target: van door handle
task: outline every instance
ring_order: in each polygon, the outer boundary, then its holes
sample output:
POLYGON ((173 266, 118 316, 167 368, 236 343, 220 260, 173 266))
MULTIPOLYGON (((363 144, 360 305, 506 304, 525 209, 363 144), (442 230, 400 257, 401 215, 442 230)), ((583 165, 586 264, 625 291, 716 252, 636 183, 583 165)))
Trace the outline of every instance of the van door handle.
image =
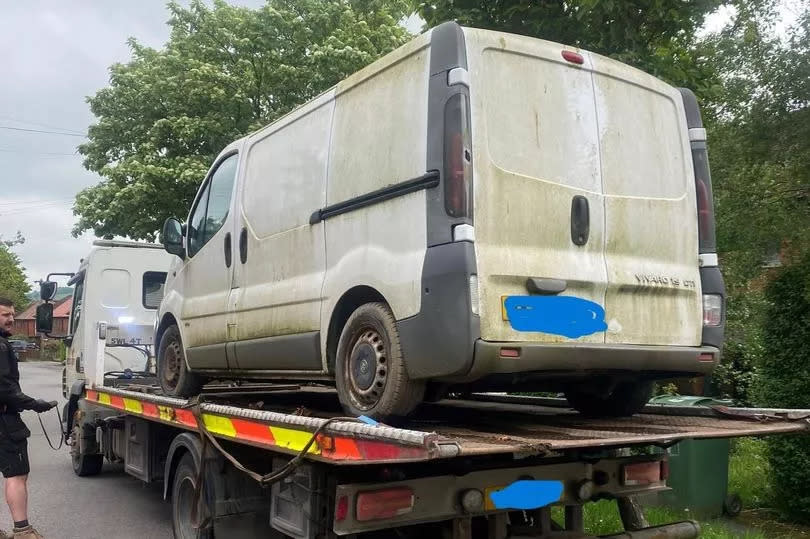
POLYGON ((224 243, 224 248, 225 264, 227 268, 231 268, 232 258, 232 248, 231 233, 229 232, 225 234, 224 243))
POLYGON ((239 244, 240 259, 242 264, 246 264, 248 249, 247 240, 248 240, 246 227, 243 227, 240 233, 239 244))
POLYGON ((589 223, 590 219, 589 212, 589 203, 587 197, 580 195, 573 196, 571 207, 571 237, 572 241, 575 245, 582 246, 587 243, 589 236, 589 223))
POLYGON ((567 288, 567 283, 565 280, 546 278, 527 278, 526 287, 529 292, 533 294, 546 295, 555 295, 564 292, 567 288))

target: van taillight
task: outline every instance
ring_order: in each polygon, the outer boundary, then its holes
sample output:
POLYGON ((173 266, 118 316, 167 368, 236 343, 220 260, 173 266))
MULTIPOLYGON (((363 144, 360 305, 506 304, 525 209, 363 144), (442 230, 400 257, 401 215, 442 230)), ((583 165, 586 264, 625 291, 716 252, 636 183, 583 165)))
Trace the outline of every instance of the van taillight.
POLYGON ((705 238, 711 231, 713 225, 711 217, 712 213, 712 207, 709 200, 708 189, 705 182, 700 179, 696 179, 696 190, 699 232, 701 238, 705 238))
POLYGON ((472 217, 472 156, 470 138, 468 99, 465 94, 457 94, 452 96, 445 105, 444 162, 445 205, 446 211, 451 217, 472 217))
POLYGON ((707 151, 704 143, 700 142, 701 146, 692 150, 692 154, 694 166, 699 238, 699 253, 712 253, 716 252, 715 224, 712 189, 707 151))

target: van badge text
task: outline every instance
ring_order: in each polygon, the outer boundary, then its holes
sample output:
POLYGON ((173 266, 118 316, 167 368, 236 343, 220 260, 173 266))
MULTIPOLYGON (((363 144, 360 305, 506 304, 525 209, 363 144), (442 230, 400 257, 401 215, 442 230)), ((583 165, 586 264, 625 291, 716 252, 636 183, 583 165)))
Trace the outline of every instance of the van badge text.
POLYGON ((668 277, 660 275, 646 274, 634 274, 638 284, 643 285, 655 285, 676 287, 695 288, 696 284, 695 280, 689 279, 682 279, 675 277, 668 277))

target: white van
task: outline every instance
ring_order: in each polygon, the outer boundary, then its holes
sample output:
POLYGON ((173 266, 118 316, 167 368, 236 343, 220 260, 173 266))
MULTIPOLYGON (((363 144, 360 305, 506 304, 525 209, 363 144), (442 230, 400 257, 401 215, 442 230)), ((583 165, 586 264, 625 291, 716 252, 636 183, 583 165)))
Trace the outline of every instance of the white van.
POLYGON ((143 375, 150 371, 149 362, 157 312, 162 298, 167 273, 173 257, 167 254, 160 245, 127 241, 97 240, 88 254, 81 262, 78 270, 67 283, 74 288, 70 317, 69 333, 66 339, 67 351, 62 383, 63 394, 66 398, 77 381, 87 382, 88 386, 103 385, 104 376, 114 374, 121 376, 143 375), (94 373, 99 344, 99 322, 103 322, 106 341, 102 370, 94 373))
POLYGON ((423 399, 439 398, 445 390, 563 390, 574 408, 591 415, 627 415, 639 410, 650 396, 653 379, 707 374, 717 362, 723 337, 724 290, 715 252, 713 208, 705 138, 695 97, 638 70, 598 55, 546 41, 446 23, 420 36, 267 127, 228 146, 216 160, 197 195, 184 229, 176 219, 167 220, 162 237, 167 250, 179 256, 169 276, 156 337, 160 378, 167 393, 188 397, 212 377, 333 381, 348 413, 383 417, 409 414, 423 399))

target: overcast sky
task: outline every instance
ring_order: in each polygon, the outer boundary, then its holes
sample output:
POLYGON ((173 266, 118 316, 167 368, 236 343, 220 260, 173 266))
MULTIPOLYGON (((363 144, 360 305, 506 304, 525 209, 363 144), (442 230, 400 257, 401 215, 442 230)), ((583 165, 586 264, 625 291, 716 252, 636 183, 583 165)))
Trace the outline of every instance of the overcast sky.
MULTIPOLYGON (((107 0, 25 0, 0 0, 2 11, 0 18, 0 125, 0 235, 8 240, 20 229, 27 241, 14 249, 22 259, 29 281, 42 278, 49 272, 74 271, 91 246, 92 233, 75 239, 69 234, 75 220, 71 210, 73 198, 83 188, 96 184, 100 178, 84 169, 76 149, 88 127, 94 120, 85 99, 107 84, 109 65, 131 58, 125 41, 131 36, 150 46, 160 47, 168 37, 167 14, 164 0, 111 1, 107 0), (41 133, 30 130, 53 131, 72 134, 41 133)), ((264 0, 230 0, 236 4, 254 7, 264 4, 264 0)), ((728 19, 728 13, 713 17, 710 25, 715 29, 728 19)), ((419 21, 410 19, 407 25, 411 31, 418 31, 419 21)), ((789 5, 797 0, 785 0, 789 5)))
MULTIPOLYGON (((5 239, 12 238, 19 229, 26 239, 26 244, 13 248, 23 261, 29 281, 42 278, 49 272, 75 271, 81 258, 89 251, 93 236, 89 233, 78 239, 69 234, 75 220, 71 210, 73 197, 83 188, 96 184, 101 179, 83 168, 81 158, 74 152, 82 137, 24 131, 20 129, 84 133, 94 120, 85 98, 108 84, 108 68, 112 63, 128 61, 131 55, 125 41, 131 36, 150 46, 159 47, 168 39, 167 12, 164 0, 110 1, 104 0, 28 0, 24 1, 1 1, 0 30, 0 127, 0 234, 5 239)), ((254 6, 262 5, 264 0, 238 0, 236 4, 254 6)))

